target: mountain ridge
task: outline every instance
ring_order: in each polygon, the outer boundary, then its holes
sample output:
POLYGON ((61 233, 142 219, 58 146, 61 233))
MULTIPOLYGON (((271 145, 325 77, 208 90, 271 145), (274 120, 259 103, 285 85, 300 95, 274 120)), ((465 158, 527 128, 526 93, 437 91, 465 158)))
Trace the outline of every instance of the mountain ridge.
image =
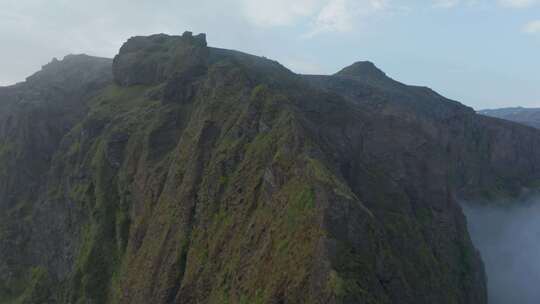
POLYGON ((510 108, 488 109, 479 111, 480 114, 494 117, 512 121, 530 126, 536 128, 540 128, 540 108, 533 108, 515 107, 510 108))
POLYGON ((0 303, 312 303, 488 303, 482 262, 470 239, 457 198, 515 196, 540 179, 539 131, 475 114, 473 110, 422 87, 410 87, 390 79, 368 62, 368 74, 375 72, 376 80, 357 72, 367 64, 352 65, 353 75, 296 75, 275 61, 234 51, 208 47, 204 36, 187 32, 181 36, 157 35, 128 39, 114 60, 100 66, 75 83, 65 82, 67 93, 52 95, 50 86, 32 95, 34 88, 27 84, 0 91, 0 119, 0 173, 0 208, 8 211, 0 230, 0 303), (19 120, 57 102, 64 120, 57 121, 45 114, 19 120), (36 97, 38 110, 27 109, 18 98, 22 93, 36 97), (39 141, 27 136, 35 129, 43 130, 39 141))

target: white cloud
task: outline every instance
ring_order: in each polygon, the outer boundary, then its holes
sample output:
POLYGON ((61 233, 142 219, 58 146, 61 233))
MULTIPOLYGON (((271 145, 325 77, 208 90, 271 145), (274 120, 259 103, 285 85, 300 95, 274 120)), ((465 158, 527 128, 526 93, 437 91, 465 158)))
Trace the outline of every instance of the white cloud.
POLYGON ((460 5, 465 5, 471 7, 479 4, 483 2, 484 1, 478 0, 433 0, 433 6, 437 8, 452 8, 456 7, 460 5))
POLYGON ((364 18, 378 12, 388 9, 390 0, 297 0, 293 1, 289 0, 241 0, 240 4, 243 15, 249 22, 259 27, 272 27, 293 26, 301 23, 306 24, 311 28, 305 36, 309 37, 326 32, 345 32, 353 30, 359 18, 364 18))
POLYGON ((525 8, 530 7, 534 5, 539 3, 539 0, 498 0, 499 4, 505 7, 518 8, 525 8))
POLYGON ((299 19, 315 15, 324 1, 318 0, 297 0, 293 1, 287 0, 242 0, 242 10, 245 17, 252 23, 258 26, 264 27, 283 26, 291 25, 297 22, 299 19))
POLYGON ((539 34, 540 32, 540 20, 535 20, 526 24, 523 29, 523 32, 530 34, 539 34))
POLYGON ((449 8, 457 6, 459 3, 460 5, 460 0, 434 0, 435 3, 434 4, 435 7, 449 8))
POLYGON ((483 5, 495 4, 502 7, 511 8, 526 8, 531 7, 540 3, 540 0, 495 0, 497 1, 489 0, 432 0, 433 6, 437 8, 452 8, 464 5, 471 7, 472 6, 484 4, 483 5))
POLYGON ((313 25, 314 28, 312 33, 315 34, 319 32, 336 31, 340 32, 343 31, 347 31, 352 28, 353 18, 352 12, 347 1, 345 0, 333 0, 323 7, 315 19, 313 25))
POLYGON ((390 6, 387 0, 329 0, 312 21, 312 30, 306 34, 307 37, 311 37, 318 34, 328 32, 347 32, 353 30, 357 22, 374 15, 376 13, 388 10, 390 6))

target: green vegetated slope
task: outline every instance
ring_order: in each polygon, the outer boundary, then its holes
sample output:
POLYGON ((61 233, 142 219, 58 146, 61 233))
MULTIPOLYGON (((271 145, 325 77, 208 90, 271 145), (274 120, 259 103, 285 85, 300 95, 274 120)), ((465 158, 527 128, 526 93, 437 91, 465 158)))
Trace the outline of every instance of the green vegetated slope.
MULTIPOLYGON (((205 37, 187 33, 182 36, 157 35, 130 38, 112 64, 112 81, 109 62, 90 57, 99 68, 88 72, 71 100, 39 93, 38 115, 26 121, 21 118, 31 113, 15 92, 29 90, 30 83, 0 89, 0 169, 0 205, 4 219, 0 228, 0 303, 487 303, 483 265, 470 240, 456 196, 479 197, 514 195, 540 178, 539 131, 477 116, 472 110, 423 88, 408 87, 392 80, 369 63, 358 63, 333 76, 303 76, 294 74, 276 62, 238 52, 207 47, 205 37), (62 119, 43 113, 59 108, 62 119)), ((73 66, 52 74, 70 73, 73 66)))
MULTIPOLYGON (((112 80, 111 60, 80 55, 68 55, 61 61, 55 60, 43 67, 43 70, 29 77, 25 82, 10 87, 0 88, 0 288, 0 302, 13 303, 25 289, 44 290, 49 289, 38 282, 47 277, 47 263, 56 258, 60 251, 69 244, 54 243, 57 238, 63 231, 44 224, 44 222, 53 223, 59 227, 60 223, 54 223, 58 216, 69 211, 52 204, 45 204, 47 175, 50 169, 52 157, 56 152, 63 137, 85 114, 87 101, 112 80), (49 229, 52 237, 45 242, 39 238, 39 244, 32 240, 34 234, 41 229, 49 229), (36 217, 35 213, 41 208, 49 210, 47 218, 36 217)), ((59 266, 59 271, 67 273, 69 265, 59 266)), ((38 298, 32 302, 41 303, 38 298)))

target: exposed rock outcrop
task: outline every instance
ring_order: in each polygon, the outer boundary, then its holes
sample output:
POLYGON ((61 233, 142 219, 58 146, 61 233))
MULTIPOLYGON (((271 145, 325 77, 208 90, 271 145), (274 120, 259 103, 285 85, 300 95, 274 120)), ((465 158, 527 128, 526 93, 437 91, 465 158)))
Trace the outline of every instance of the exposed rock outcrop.
POLYGON ((163 34, 159 34, 146 37, 140 36, 130 38, 121 48, 119 54, 114 58, 113 69, 115 83, 121 86, 142 85, 153 85, 163 83, 173 77, 186 78, 193 77, 205 70, 207 65, 208 53, 206 38, 204 34, 193 36, 191 32, 186 32, 181 36, 170 36, 163 34))

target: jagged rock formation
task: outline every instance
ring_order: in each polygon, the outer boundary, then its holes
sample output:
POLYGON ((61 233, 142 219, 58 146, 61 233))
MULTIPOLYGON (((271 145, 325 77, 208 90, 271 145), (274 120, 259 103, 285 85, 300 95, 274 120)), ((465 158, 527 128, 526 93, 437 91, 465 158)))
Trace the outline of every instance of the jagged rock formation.
POLYGON ((0 204, 4 217, 0 231, 0 303, 447 303, 487 303, 483 265, 470 240, 456 197, 515 195, 540 180, 540 131, 477 115, 473 111, 426 88, 406 86, 387 77, 371 63, 357 63, 332 76, 306 76, 294 74, 276 62, 238 52, 208 47, 204 36, 187 33, 182 36, 159 35, 130 38, 110 65, 110 61, 88 57, 72 67, 70 57, 52 64, 23 84, 0 89, 0 204), (19 96, 33 96, 30 108, 19 96), (34 95, 34 87, 44 87, 34 95))
POLYGON ((517 108, 506 108, 491 110, 485 110, 479 111, 479 114, 503 119, 531 126, 540 129, 540 108, 525 108, 519 107, 517 108))

